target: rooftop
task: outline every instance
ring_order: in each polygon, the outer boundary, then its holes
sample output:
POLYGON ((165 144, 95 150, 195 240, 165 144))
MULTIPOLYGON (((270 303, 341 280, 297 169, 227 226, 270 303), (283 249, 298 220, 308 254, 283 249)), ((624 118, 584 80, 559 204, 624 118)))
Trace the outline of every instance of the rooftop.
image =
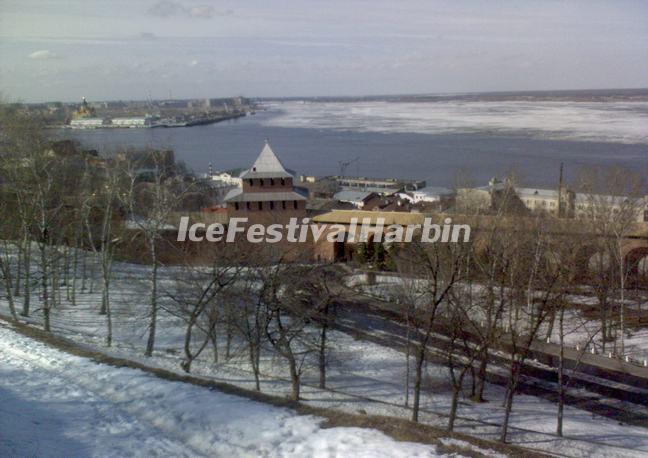
POLYGON ((366 191, 360 191, 344 190, 338 192, 334 194, 333 198, 338 201, 345 202, 362 202, 374 193, 366 191))
POLYGON ((556 199, 560 196, 557 190, 549 189, 527 188, 522 188, 516 187, 515 190, 519 197, 534 197, 551 198, 556 199))
POLYGON ((291 178, 293 175, 287 171, 270 146, 267 140, 260 154, 250 169, 241 174, 241 178, 245 179, 262 178, 291 178))
POLYGON ((240 189, 234 189, 227 194, 224 200, 229 203, 232 202, 252 202, 275 201, 303 201, 308 199, 303 195, 295 191, 275 192, 244 192, 240 189))
POLYGON ((602 204, 620 206, 627 202, 633 205, 641 205, 642 198, 619 196, 597 194, 581 193, 574 193, 574 199, 575 203, 593 204, 604 205, 602 204))
POLYGON ((429 187, 422 188, 412 192, 416 193, 420 193, 432 196, 439 196, 450 195, 454 194, 454 191, 448 188, 432 186, 427 186, 429 187))

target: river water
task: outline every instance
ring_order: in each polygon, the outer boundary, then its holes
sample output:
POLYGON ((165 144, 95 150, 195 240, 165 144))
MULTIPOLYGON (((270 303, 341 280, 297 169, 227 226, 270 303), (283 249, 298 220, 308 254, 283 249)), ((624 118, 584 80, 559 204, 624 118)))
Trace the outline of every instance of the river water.
POLYGON ((104 153, 149 147, 174 149, 178 160, 184 161, 197 172, 206 172, 210 161, 217 170, 247 167, 254 161, 267 137, 284 165, 300 174, 331 175, 340 173, 340 162, 357 160, 346 168, 347 175, 426 179, 429 185, 450 186, 456 183, 485 184, 492 176, 501 176, 513 169, 523 184, 534 186, 556 186, 561 162, 565 164, 566 178, 575 177, 583 165, 622 165, 648 175, 648 110, 645 105, 604 105, 573 108, 569 105, 534 104, 518 105, 488 103, 483 106, 445 106, 354 104, 346 102, 342 104, 274 104, 252 116, 210 125, 184 128, 67 130, 60 134, 78 140, 87 148, 94 148, 104 153))

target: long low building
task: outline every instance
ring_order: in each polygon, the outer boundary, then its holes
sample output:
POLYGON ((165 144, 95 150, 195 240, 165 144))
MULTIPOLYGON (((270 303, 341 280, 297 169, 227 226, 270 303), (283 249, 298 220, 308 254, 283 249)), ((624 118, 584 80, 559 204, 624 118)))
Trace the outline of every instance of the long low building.
POLYGON ((343 190, 336 193, 332 198, 337 201, 342 203, 346 203, 350 204, 359 209, 362 209, 365 205, 376 193, 365 191, 361 191, 343 190))
POLYGON ((152 126, 153 122, 153 117, 146 116, 144 117, 124 117, 112 118, 111 123, 112 127, 148 127, 152 126))
POLYGON ((560 196, 557 190, 550 189, 526 188, 516 187, 515 192, 529 210, 536 212, 540 211, 558 215, 560 203, 560 196))
POLYGON ((443 187, 428 186, 424 188, 418 189, 411 192, 413 199, 413 203, 426 202, 432 203, 436 202, 440 202, 444 200, 450 200, 454 197, 455 193, 453 190, 443 187))
POLYGON ((75 128, 85 129, 98 128, 103 127, 105 122, 103 118, 80 118, 76 119, 72 119, 70 122, 70 127, 75 128))

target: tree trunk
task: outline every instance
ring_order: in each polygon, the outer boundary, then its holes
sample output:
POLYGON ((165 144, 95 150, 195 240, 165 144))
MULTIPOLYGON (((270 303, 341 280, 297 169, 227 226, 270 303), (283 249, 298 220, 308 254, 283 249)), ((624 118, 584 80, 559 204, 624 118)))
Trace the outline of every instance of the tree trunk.
POLYGON ((458 406, 458 401, 460 390, 461 389, 454 386, 452 396, 451 406, 448 423, 448 431, 452 432, 454 429, 458 406))
POLYGON ((47 262, 48 262, 47 255, 47 251, 45 246, 41 246, 40 250, 41 252, 41 263, 42 275, 41 279, 42 295, 43 298, 42 303, 43 316, 44 324, 44 329, 47 333, 51 331, 50 320, 50 303, 48 293, 49 290, 48 287, 49 280, 47 262))
POLYGON ((29 316, 30 309, 31 293, 31 242, 25 237, 25 242, 23 250, 24 262, 24 269, 25 273, 24 284, 23 289, 24 287, 23 305, 21 315, 25 317, 29 316))
POLYGON ((154 238, 150 242, 150 249, 152 264, 151 274, 150 279, 151 285, 150 314, 149 333, 146 347, 145 356, 150 357, 152 355, 154 348, 156 332, 157 306, 157 262, 155 241, 154 238))
POLYGON ((557 435, 561 437, 563 436, 563 415, 565 400, 564 366, 564 305, 561 305, 561 309, 559 319, 560 344, 558 370, 558 400, 557 423, 557 435))
POLYGON ((112 345, 112 321, 110 301, 109 292, 109 279, 105 278, 104 290, 102 294, 102 304, 104 305, 106 313, 107 327, 106 345, 109 347, 112 345))
POLYGON ((226 326, 226 346, 225 357, 226 361, 230 359, 231 355, 231 345, 233 336, 232 327, 228 319, 225 328, 226 326))
POLYGON ((23 257, 21 255, 20 245, 17 257, 17 262, 15 282, 15 286, 13 294, 13 297, 19 297, 21 293, 22 270, 23 264, 23 257))
POLYGON ((86 251, 82 249, 82 271, 81 276, 82 274, 81 291, 85 292, 86 288, 87 272, 87 260, 86 251))
POLYGON ((505 409, 505 414, 501 429, 499 441, 506 444, 508 431, 514 396, 516 388, 516 383, 518 375, 518 362, 513 360, 509 378, 504 407, 505 409))
POLYGON ((289 353, 288 360, 289 364, 291 384, 291 399, 297 401, 300 399, 300 376, 297 370, 297 365, 294 357, 290 351, 289 353))
POLYGON ((420 396, 422 381, 423 364, 425 359, 425 343, 422 342, 417 349, 415 371, 414 394, 413 402, 412 419, 413 422, 418 422, 419 418, 420 400, 420 396))
POLYGON ((255 380, 255 387, 256 391, 261 391, 260 386, 260 370, 259 365, 260 357, 259 352, 260 354, 260 349, 256 344, 250 343, 249 348, 249 354, 250 362, 253 372, 255 380))
POLYGON ((218 347, 218 337, 215 324, 213 324, 212 327, 213 331, 210 334, 210 340, 212 344, 213 352, 213 361, 215 365, 219 362, 218 347))
MULTIPOLYGON (((622 254, 620 253, 619 269, 620 271, 620 309, 619 313, 620 325, 620 354, 623 356, 625 352, 625 269, 624 260, 622 254)), ((622 249, 619 245, 619 251, 622 249)))
POLYGON ((319 368, 319 386, 322 390, 326 388, 326 369, 327 363, 326 358, 327 338, 328 318, 328 314, 329 306, 327 302, 324 309, 324 317, 323 319, 320 337, 319 356, 318 364, 319 368))
POLYGON ((405 397, 404 406, 407 407, 409 406, 410 384, 410 368, 411 346, 411 326, 409 318, 409 315, 407 315, 406 320, 406 353, 405 384, 405 397))
POLYGON ((482 350, 480 357, 480 362, 477 374, 476 389, 472 399, 476 402, 484 402, 483 394, 485 389, 486 375, 488 360, 488 349, 487 347, 482 350))
POLYGON ((73 306, 76 306, 76 290, 77 284, 78 262, 78 256, 79 248, 75 246, 73 252, 73 257, 71 283, 70 301, 73 306))
POLYGON ((599 298, 600 302, 600 311, 601 327, 602 337, 601 341, 602 347, 602 352, 605 353, 606 349, 606 343, 608 339, 607 324, 606 309, 607 307, 605 301, 601 301, 599 298))
POLYGON ((195 311, 190 316, 185 333, 184 342, 184 347, 185 358, 181 364, 183 370, 188 373, 190 372, 191 364, 194 358, 194 355, 192 355, 191 350, 192 330, 197 318, 195 311))
POLYGON ((13 285, 11 271, 10 267, 9 262, 5 262, 4 254, 0 254, 0 271, 2 272, 4 279, 3 283, 4 283, 9 307, 11 315, 14 321, 18 321, 18 318, 15 306, 14 296, 14 292, 12 290, 13 285))

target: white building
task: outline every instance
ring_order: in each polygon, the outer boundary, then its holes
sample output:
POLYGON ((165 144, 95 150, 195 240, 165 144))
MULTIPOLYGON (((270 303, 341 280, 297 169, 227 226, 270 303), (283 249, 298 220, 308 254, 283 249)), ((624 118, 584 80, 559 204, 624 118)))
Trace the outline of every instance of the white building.
POLYGON ((75 128, 83 129, 98 128, 103 126, 104 122, 103 118, 81 118, 77 119, 73 119, 70 123, 70 127, 75 128))
POLYGON ((454 191, 448 188, 440 187, 428 186, 411 192, 413 199, 413 203, 426 202, 440 202, 443 200, 447 200, 451 199, 454 195, 454 191))
POLYGON ((242 187, 242 180, 240 177, 236 177, 226 172, 211 172, 211 164, 210 166, 210 172, 202 175, 202 178, 206 180, 205 182, 211 190, 213 196, 218 204, 223 204, 226 195, 231 191, 242 187))
POLYGON ((627 211, 631 211, 635 214, 634 219, 638 222, 648 222, 648 197, 640 198, 636 198, 621 196, 604 195, 583 193, 574 193, 574 217, 584 219, 601 217, 610 212, 617 214, 627 211))
POLYGON ((226 172, 217 172, 212 173, 209 177, 212 181, 220 183, 224 185, 229 185, 242 186, 242 180, 240 177, 236 177, 226 172))
POLYGON ((533 212, 544 212, 558 215, 560 198, 558 190, 533 188, 522 188, 516 187, 515 192, 527 208, 533 212))
POLYGON ((375 193, 371 192, 363 191, 356 191, 345 190, 337 192, 333 197, 336 201, 344 203, 348 203, 359 209, 363 208, 365 204, 375 193))
POLYGON ((153 124, 153 117, 145 116, 147 117, 123 117, 113 118, 111 124, 114 127, 134 128, 149 127, 153 124))

